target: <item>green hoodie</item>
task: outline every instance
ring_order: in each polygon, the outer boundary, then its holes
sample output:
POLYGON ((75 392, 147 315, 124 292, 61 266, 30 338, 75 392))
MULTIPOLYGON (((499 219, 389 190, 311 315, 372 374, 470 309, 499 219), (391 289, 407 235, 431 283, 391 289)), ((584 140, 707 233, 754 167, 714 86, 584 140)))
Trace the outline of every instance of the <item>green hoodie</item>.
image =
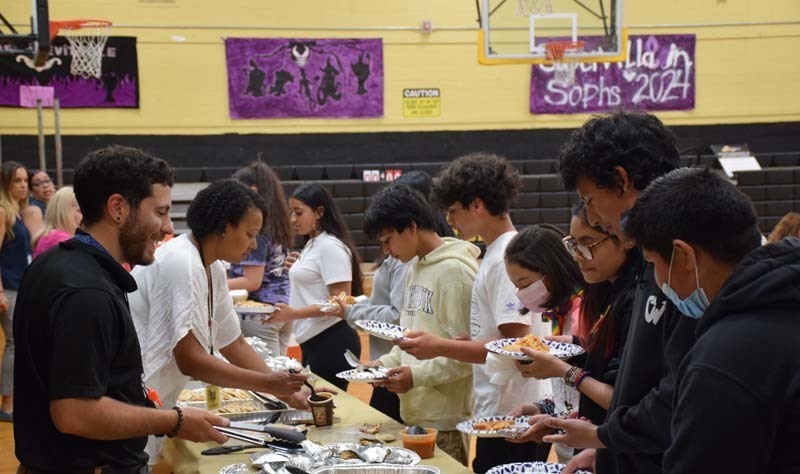
MULTIPOLYGON (((469 334, 472 286, 478 269, 477 258, 480 252, 478 248, 470 243, 450 238, 444 238, 445 243, 418 260, 409 269, 406 281, 404 302, 399 324, 409 329, 423 331, 445 338, 469 334)), ((414 387, 409 392, 399 395, 401 416, 407 425, 419 425, 445 431, 454 430, 457 423, 470 417, 472 386, 472 369, 471 364, 443 357, 420 361, 396 346, 379 360, 386 367, 411 366, 414 387)))

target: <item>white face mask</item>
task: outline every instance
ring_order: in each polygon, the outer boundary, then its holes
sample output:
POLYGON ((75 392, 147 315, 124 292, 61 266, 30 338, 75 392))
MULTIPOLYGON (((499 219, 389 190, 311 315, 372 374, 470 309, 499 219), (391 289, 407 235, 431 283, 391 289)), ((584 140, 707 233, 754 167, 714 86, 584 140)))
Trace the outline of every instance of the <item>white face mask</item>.
POLYGON ((542 278, 532 284, 517 291, 517 296, 521 303, 530 311, 536 313, 540 313, 547 309, 542 306, 550 297, 550 293, 545 286, 542 278))

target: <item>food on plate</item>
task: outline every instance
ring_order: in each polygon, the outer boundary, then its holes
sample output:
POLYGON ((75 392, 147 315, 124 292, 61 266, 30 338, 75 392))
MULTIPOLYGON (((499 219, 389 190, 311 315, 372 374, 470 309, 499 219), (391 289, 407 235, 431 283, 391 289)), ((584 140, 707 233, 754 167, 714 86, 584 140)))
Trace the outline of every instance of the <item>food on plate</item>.
POLYGON ((273 307, 272 305, 252 300, 243 301, 234 303, 235 308, 259 308, 268 309, 273 307))
POLYGON ((357 301, 356 298, 350 295, 343 291, 338 296, 334 295, 331 296, 328 301, 331 304, 336 304, 336 299, 340 299, 345 303, 343 304, 349 305, 356 304, 357 301))
POLYGON ((473 430, 484 431, 488 431, 501 430, 508 429, 514 426, 515 422, 512 420, 498 420, 494 421, 487 421, 475 423, 473 425, 473 430))
POLYGON ((521 352, 521 348, 523 347, 532 349, 538 352, 550 352, 550 350, 546 343, 541 339, 533 334, 530 334, 518 339, 514 342, 503 347, 504 350, 511 352, 521 352))
POLYGON ((379 432, 381 428, 381 424, 377 423, 363 423, 359 428, 360 431, 364 433, 371 434, 375 434, 379 432))

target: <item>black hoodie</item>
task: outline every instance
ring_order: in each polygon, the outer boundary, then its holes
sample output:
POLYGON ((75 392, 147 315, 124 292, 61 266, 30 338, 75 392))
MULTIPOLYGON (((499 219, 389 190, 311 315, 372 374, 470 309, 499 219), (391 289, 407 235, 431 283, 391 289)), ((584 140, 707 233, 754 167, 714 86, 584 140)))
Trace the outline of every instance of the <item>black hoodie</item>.
POLYGON ((657 285, 651 264, 643 263, 639 272, 630 325, 608 415, 605 423, 598 428, 598 436, 607 448, 597 450, 596 469, 597 474, 658 474, 662 472, 662 457, 670 443, 670 425, 675 375, 682 360, 694 343, 696 321, 682 316, 666 298, 657 285))
POLYGON ((676 378, 675 405, 672 427, 673 442, 664 459, 664 472, 671 473, 723 472, 727 474, 746 473, 800 473, 800 238, 787 238, 780 242, 755 249, 738 266, 698 322, 696 344, 682 363, 676 378))

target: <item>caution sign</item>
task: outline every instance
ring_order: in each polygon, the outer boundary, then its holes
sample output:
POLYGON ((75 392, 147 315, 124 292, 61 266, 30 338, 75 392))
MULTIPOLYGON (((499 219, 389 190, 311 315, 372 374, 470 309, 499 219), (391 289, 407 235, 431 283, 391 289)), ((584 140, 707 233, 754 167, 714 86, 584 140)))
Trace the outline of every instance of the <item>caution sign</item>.
POLYGON ((413 89, 403 89, 403 113, 404 117, 414 118, 433 117, 439 117, 441 112, 441 96, 440 89, 436 88, 413 88, 413 89))

